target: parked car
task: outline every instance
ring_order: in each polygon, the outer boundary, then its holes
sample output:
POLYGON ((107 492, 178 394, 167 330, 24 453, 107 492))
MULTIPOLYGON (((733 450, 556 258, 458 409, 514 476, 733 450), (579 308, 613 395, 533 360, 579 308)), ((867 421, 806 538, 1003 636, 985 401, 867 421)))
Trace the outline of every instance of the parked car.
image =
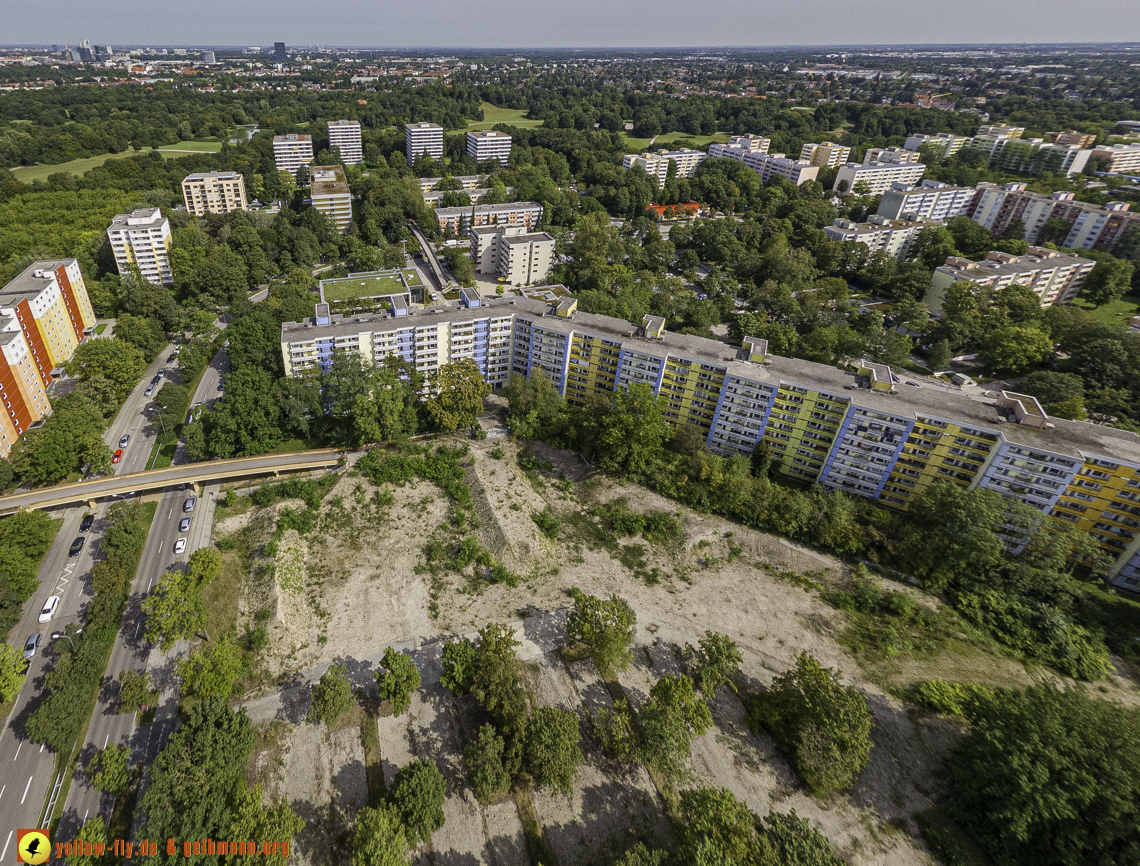
POLYGON ((191 526, 192 521, 192 517, 188 516, 182 518, 179 525, 179 532, 188 532, 191 526))
POLYGON ((219 380, 219 382, 217 386, 217 391, 219 392, 223 392, 224 390, 224 385, 223 381, 219 380))
POLYGON ((158 371, 157 378, 161 379, 165 377, 166 376, 166 372, 165 368, 163 368, 158 371))
POLYGON ((151 383, 147 388, 144 393, 147 397, 152 396, 155 389, 155 385, 151 383))
POLYGON ((183 513, 190 513, 194 511, 196 506, 196 496, 189 496, 185 501, 183 507, 183 513))
POLYGON ((181 538, 176 541, 174 548, 174 554, 180 554, 184 552, 186 548, 187 542, 186 538, 181 538))
POLYGON ((85 538, 82 536, 78 536, 73 542, 69 550, 69 557, 75 557, 79 555, 83 549, 85 544, 85 538))
POLYGON ((118 444, 120 449, 127 447, 131 438, 129 434, 124 434, 120 439, 118 444))
POLYGON ((122 449, 117 449, 114 453, 112 457, 112 464, 117 464, 121 461, 123 453, 122 449))
POLYGON ((88 513, 82 519, 79 528, 79 532, 86 532, 90 530, 95 520, 95 515, 88 513))
POLYGON ((170 355, 167 359, 168 363, 174 363, 179 355, 178 349, 175 349, 170 355))
POLYGON ((36 633, 28 637, 24 646, 24 656, 25 660, 30 660, 35 656, 38 648, 42 640, 42 633, 36 633))
POLYGON ((54 595, 48 598, 38 617, 38 623, 48 623, 56 611, 60 602, 60 596, 54 595))

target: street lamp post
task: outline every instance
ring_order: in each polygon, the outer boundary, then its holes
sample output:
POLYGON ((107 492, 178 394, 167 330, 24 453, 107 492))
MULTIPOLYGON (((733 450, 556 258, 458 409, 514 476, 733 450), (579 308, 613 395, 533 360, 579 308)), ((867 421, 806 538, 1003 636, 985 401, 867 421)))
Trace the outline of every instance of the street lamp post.
POLYGON ((51 634, 51 638, 54 640, 61 638, 67 639, 73 650, 74 648, 74 644, 72 637, 83 632, 83 628, 80 628, 70 634, 62 632, 56 632, 51 634))

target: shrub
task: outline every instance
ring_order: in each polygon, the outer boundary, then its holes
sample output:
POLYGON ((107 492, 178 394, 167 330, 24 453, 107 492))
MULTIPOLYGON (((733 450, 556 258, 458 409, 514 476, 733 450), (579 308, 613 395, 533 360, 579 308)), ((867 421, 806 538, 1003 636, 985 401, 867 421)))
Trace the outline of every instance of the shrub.
POLYGON ((216 547, 221 551, 226 551, 234 549, 237 545, 237 542, 235 538, 231 536, 223 536, 225 537, 218 538, 216 542, 216 547))
POLYGON ((597 667, 604 675, 624 671, 631 661, 630 649, 636 625, 636 616, 627 601, 615 595, 607 600, 585 595, 575 587, 572 591, 575 605, 567 617, 567 633, 572 640, 580 641, 590 647, 597 667))
POLYGON ((442 655, 443 672, 439 681, 457 696, 465 695, 471 691, 475 673, 476 647, 470 640, 446 642, 442 655))
POLYGON ((704 638, 699 640, 697 650, 687 643, 684 649, 683 655, 688 673, 692 676, 697 686, 705 697, 711 699, 722 684, 727 684, 736 692, 735 679, 738 675, 742 656, 735 642, 725 635, 706 630, 704 638))
POLYGON ((484 724, 475 739, 467 745, 464 751, 464 758, 470 784, 477 799, 482 803, 489 803, 508 788, 511 780, 503 765, 504 741, 490 724, 484 724))
POLYGON ((550 707, 542 707, 536 711, 526 728, 525 741, 525 763, 528 771, 537 783, 548 786, 563 794, 571 793, 577 765, 584 759, 579 747, 580 734, 577 715, 571 711, 550 707))
POLYGON ((552 540, 557 539, 561 525, 548 505, 541 511, 532 513, 532 519, 546 537, 552 540))
POLYGON ((419 760, 407 765, 396 774, 387 798, 388 802, 396 811, 404 827, 409 846, 415 846, 417 838, 426 843, 430 841, 430 836, 444 824, 443 806, 446 790, 444 779, 435 764, 431 761, 419 760))
POLYGON ((712 724, 711 714, 705 702, 695 694, 692 680, 686 676, 666 674, 651 688, 649 696, 637 716, 641 736, 640 749, 642 761, 670 779, 676 780, 685 776, 690 753, 690 742, 693 737, 703 735, 712 724))
POLYGON ((364 808, 357 813, 353 841, 352 866, 407 866, 409 859, 408 843, 398 812, 389 804, 382 804, 375 808, 364 808))
POLYGON ((978 704, 993 700, 995 695, 994 690, 980 685, 947 682, 942 680, 932 680, 920 684, 915 690, 915 697, 917 701, 939 712, 959 716, 969 716, 971 712, 978 704))
POLYGON ((352 687, 347 675, 347 667, 343 664, 333 664, 322 676, 317 685, 313 687, 311 701, 305 720, 314 723, 323 721, 328 726, 334 725, 342 714, 350 710, 354 702, 352 687))
POLYGON ((614 704, 613 709, 601 708, 592 719, 595 732, 602 744, 603 749, 615 759, 621 761, 633 761, 637 755, 637 742, 634 724, 634 716, 627 698, 619 698, 614 704))
POLYGON ((455 571, 462 571, 469 566, 477 561, 483 553, 482 549, 477 538, 473 536, 467 536, 460 543, 455 555, 453 566, 455 571))
POLYGON ((853 688, 840 685, 838 671, 824 668, 815 658, 804 652, 798 658, 795 668, 776 677, 768 693, 758 696, 754 703, 749 723, 769 730, 814 794, 821 795, 848 788, 854 784, 867 762, 871 746, 870 734, 872 720, 864 698, 853 688))
POLYGON ((409 656, 402 654, 390 646, 385 651, 381 661, 382 670, 378 670, 375 675, 378 685, 380 699, 389 701, 393 712, 397 716, 402 715, 410 704, 411 693, 419 688, 421 683, 421 676, 416 666, 409 656))

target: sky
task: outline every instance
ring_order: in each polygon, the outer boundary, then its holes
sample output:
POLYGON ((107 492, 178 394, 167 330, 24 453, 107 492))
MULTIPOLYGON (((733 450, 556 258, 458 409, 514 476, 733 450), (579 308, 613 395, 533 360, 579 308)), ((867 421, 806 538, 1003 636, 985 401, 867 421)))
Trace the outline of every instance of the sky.
POLYGON ((745 46, 859 44, 1140 41, 1140 1, 1108 0, 1077 3, 1070 0, 925 0, 882 4, 836 0, 629 0, 341 0, 146 0, 128 3, 102 0, 0 0, 0 44, 75 44, 85 38, 100 45, 267 45, 281 39, 291 46, 348 45, 390 48, 435 46, 455 48, 745 46))

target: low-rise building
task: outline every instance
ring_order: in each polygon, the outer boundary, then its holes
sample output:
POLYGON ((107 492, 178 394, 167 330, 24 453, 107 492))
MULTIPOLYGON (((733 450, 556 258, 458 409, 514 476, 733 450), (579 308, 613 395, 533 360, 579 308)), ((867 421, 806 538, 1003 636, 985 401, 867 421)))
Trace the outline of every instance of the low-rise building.
POLYGON ((873 252, 885 252, 896 259, 902 259, 906 257, 919 233, 924 228, 943 225, 942 221, 901 219, 892 220, 876 215, 871 215, 866 222, 855 222, 844 219, 836 219, 832 225, 824 228, 825 233, 830 240, 841 242, 855 242, 864 244, 873 252))
POLYGON ((895 183, 910 186, 920 182, 927 166, 920 163, 882 163, 858 164, 849 162, 838 170, 833 189, 863 195, 884 195, 895 183))
POLYGON ((406 123, 405 128, 406 159, 409 166, 413 166, 416 160, 425 154, 438 161, 443 160, 443 128, 437 124, 428 122, 406 123))
POLYGON ((313 207, 330 218, 340 233, 345 233, 352 220, 352 194, 343 169, 339 164, 334 166, 316 166, 312 168, 310 180, 311 186, 311 198, 313 207))
MULTIPOLYGON (((486 176, 476 175, 471 176, 454 176, 450 179, 457 183, 459 191, 465 191, 471 189, 476 189, 485 186, 486 176)), ((433 178, 422 178, 418 179, 419 184, 422 192, 432 191, 444 178, 435 177, 433 178)))
POLYGON ((1036 294, 1042 307, 1069 303, 1076 297, 1088 276, 1096 265, 1095 261, 1041 247, 1030 247, 1025 255, 1017 256, 997 251, 990 251, 984 260, 978 262, 958 257, 949 257, 944 265, 934 271, 931 286, 924 299, 932 314, 940 315, 946 290, 956 282, 967 282, 996 291, 1016 284, 1028 288, 1036 294))
POLYGON ((835 167, 845 164, 850 156, 850 148, 828 141, 820 143, 804 143, 799 158, 806 161, 811 165, 819 167, 835 167))
POLYGON ((535 202, 515 202, 509 203, 466 206, 462 207, 436 208, 435 213, 441 232, 450 233, 457 237, 464 235, 473 227, 504 225, 522 225, 528 230, 533 230, 542 218, 543 206, 535 202))
MULTIPOLYGON (((423 192, 424 204, 430 208, 436 208, 440 206, 443 198, 448 195, 450 191, 431 190, 423 192)), ((470 189, 466 188, 458 191, 469 198, 472 205, 481 204, 483 199, 491 192, 491 188, 476 188, 470 189)), ((507 195, 513 195, 514 187, 506 187, 507 195)))
POLYGON ((623 168, 628 169, 636 166, 642 168, 650 176, 657 180, 659 188, 664 184, 668 176, 670 162, 675 164, 677 177, 692 177, 697 168, 707 155, 703 152, 686 148, 674 151, 662 149, 655 153, 631 154, 623 156, 623 168))
POLYGON ((337 120, 328 122, 329 144, 330 148, 339 148, 341 163, 345 165, 359 165, 363 163, 363 157, 361 127, 359 121, 347 120, 337 120))
POLYGON ((198 217, 209 213, 223 214, 248 209, 244 179, 241 173, 233 171, 212 171, 203 173, 193 173, 184 178, 182 185, 185 205, 188 211, 198 217))
POLYGON ((314 155, 311 135, 291 134, 274 136, 273 143, 275 164, 278 171, 287 171, 296 178, 301 165, 308 165, 312 163, 314 155))
POLYGON ((168 219, 162 216, 159 207, 138 209, 128 214, 116 215, 107 231, 108 237, 120 275, 126 275, 136 267, 143 278, 154 284, 169 284, 174 282, 169 258, 172 236, 168 219))
POLYGON ((476 164, 489 160, 496 160, 505 168, 508 164, 513 140, 509 134, 495 130, 468 131, 466 141, 466 153, 475 160, 476 164))
POLYGON ((975 193, 975 188, 953 186, 937 181, 923 180, 919 186, 894 183, 883 195, 877 210, 878 215, 889 220, 895 220, 909 217, 920 220, 948 220, 968 213, 975 193))

